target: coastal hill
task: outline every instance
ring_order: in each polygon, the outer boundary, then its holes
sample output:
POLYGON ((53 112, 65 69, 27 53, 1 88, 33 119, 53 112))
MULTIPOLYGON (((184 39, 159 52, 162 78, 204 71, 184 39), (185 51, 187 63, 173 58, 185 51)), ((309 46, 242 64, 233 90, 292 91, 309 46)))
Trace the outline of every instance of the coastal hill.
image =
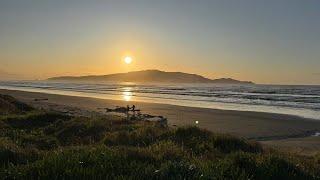
POLYGON ((180 72, 168 72, 157 70, 145 70, 143 71, 136 71, 125 73, 121 73, 106 75, 100 75, 78 76, 63 76, 50 78, 47 80, 64 81, 102 81, 125 82, 149 82, 170 83, 210 83, 233 84, 254 84, 249 81, 241 81, 229 78, 211 79, 196 74, 192 74, 180 72))

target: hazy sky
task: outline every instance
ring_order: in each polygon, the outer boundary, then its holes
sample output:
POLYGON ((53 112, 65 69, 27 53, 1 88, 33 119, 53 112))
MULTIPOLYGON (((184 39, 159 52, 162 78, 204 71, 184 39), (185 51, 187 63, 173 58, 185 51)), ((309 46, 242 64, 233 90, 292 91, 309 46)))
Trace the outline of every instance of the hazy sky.
POLYGON ((305 84, 320 84, 320 0, 126 0, 83 1, 79 0, 0 0, 0 76, 18 76, 26 78, 38 78, 42 79, 50 76, 65 75, 105 74, 146 69, 157 69, 169 71, 181 71, 200 74, 213 78, 228 77, 244 80, 250 80, 260 83, 305 84), (127 66, 121 59, 128 54, 134 58, 134 62, 127 66))

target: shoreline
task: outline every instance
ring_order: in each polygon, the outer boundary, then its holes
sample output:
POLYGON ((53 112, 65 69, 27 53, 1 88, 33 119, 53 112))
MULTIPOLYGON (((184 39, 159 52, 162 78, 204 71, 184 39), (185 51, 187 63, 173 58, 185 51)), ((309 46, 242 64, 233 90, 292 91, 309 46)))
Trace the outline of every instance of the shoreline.
POLYGON ((88 92, 81 90, 76 90, 74 89, 70 91, 58 88, 51 89, 25 86, 0 86, 0 89, 14 90, 32 92, 36 92, 50 94, 54 94, 70 96, 85 97, 96 98, 100 99, 138 102, 162 104, 181 106, 189 107, 210 109, 225 110, 245 112, 258 112, 275 114, 297 116, 307 119, 312 119, 320 121, 320 116, 319 112, 311 109, 288 107, 280 106, 258 105, 243 103, 224 102, 218 101, 205 101, 201 99, 192 99, 194 100, 187 99, 173 98, 153 96, 137 95, 130 93, 114 93, 110 92, 104 93, 88 92))
POLYGON ((113 108, 116 106, 134 105, 144 113, 163 116, 168 119, 168 123, 171 127, 178 126, 182 126, 195 125, 199 127, 213 132, 230 134, 236 136, 254 140, 271 145, 280 143, 281 147, 285 145, 288 139, 292 140, 299 139, 299 143, 287 144, 292 147, 300 145, 306 145, 303 139, 319 139, 308 146, 320 149, 320 137, 309 137, 313 134, 320 131, 320 121, 292 115, 247 111, 223 110, 217 109, 201 108, 181 106, 167 104, 163 104, 143 102, 128 101, 101 99, 89 97, 72 96, 15 90, 0 89, 0 94, 5 94, 10 95, 22 101, 32 105, 38 108, 57 108, 64 110, 72 107, 80 110, 80 111, 104 113, 101 108, 113 108), (43 101, 35 101, 35 99, 48 99, 43 101), (195 124, 196 120, 200 124, 195 124))

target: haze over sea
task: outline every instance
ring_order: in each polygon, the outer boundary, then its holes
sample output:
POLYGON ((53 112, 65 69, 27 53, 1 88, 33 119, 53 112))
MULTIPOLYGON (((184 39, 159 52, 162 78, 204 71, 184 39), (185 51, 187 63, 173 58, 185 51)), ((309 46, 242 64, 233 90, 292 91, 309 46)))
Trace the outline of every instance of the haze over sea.
POLYGON ((320 120, 320 86, 288 85, 236 85, 214 84, 147 84, 125 83, 82 83, 39 81, 0 81, 0 89, 6 89, 19 90, 57 94, 80 96, 129 101, 139 101, 197 107, 233 110, 277 113, 295 115, 320 120))

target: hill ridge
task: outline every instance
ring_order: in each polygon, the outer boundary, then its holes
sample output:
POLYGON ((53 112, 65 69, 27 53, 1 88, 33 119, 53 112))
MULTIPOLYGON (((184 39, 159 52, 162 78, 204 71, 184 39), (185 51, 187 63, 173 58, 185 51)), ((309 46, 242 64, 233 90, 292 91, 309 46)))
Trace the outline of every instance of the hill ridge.
POLYGON ((56 77, 48 78, 48 80, 63 81, 98 81, 133 82, 159 82, 164 83, 162 82, 173 83, 210 83, 233 84, 254 84, 250 81, 242 81, 229 78, 210 79, 201 75, 182 72, 168 72, 155 69, 147 69, 149 70, 132 71, 125 73, 118 73, 103 75, 96 75, 74 76, 60 76, 56 77))

